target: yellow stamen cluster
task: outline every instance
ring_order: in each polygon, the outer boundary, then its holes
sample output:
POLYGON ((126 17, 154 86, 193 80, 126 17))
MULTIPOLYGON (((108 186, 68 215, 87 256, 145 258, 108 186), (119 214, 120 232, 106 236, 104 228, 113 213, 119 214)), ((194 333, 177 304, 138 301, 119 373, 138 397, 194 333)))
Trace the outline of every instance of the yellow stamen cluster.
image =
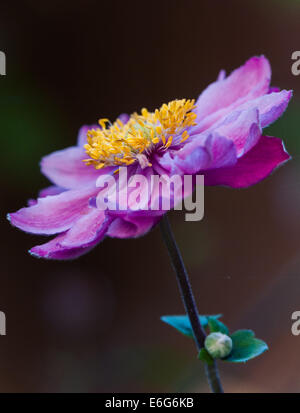
POLYGON ((189 137, 186 128, 195 124, 196 115, 193 111, 195 101, 183 99, 181 100, 174 100, 167 104, 163 104, 160 109, 156 109, 155 112, 149 112, 146 108, 142 109, 141 114, 134 113, 126 124, 119 119, 112 124, 106 119, 99 119, 100 128, 89 130, 87 134, 87 143, 85 146, 86 151, 90 158, 83 161, 88 165, 93 164, 97 170, 107 166, 123 166, 130 165, 138 160, 143 159, 143 167, 152 165, 148 162, 145 166, 145 160, 150 153, 154 146, 160 143, 161 149, 168 149, 172 144, 178 144, 185 141, 189 137), (173 141, 179 138, 178 142, 173 141))

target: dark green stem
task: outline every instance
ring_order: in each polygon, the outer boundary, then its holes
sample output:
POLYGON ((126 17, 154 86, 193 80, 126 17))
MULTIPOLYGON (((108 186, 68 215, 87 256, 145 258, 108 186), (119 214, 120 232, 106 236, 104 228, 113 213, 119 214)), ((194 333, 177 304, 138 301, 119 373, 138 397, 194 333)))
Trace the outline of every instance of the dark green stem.
MULTIPOLYGON (((193 333, 198 353, 204 346, 204 342, 206 334, 200 323, 196 304, 189 279, 183 260, 173 234, 166 213, 160 221, 160 226, 163 238, 168 250, 172 265, 176 275, 182 300, 187 314, 191 323, 193 333)), ((211 365, 205 364, 207 378, 210 386, 213 393, 223 393, 223 391, 219 376, 216 361, 211 365)))

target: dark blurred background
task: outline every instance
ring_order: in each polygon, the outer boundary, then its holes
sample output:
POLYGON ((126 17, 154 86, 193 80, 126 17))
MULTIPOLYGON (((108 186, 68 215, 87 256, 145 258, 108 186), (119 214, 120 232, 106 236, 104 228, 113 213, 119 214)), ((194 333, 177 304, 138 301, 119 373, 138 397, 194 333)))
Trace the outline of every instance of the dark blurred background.
POLYGON ((1 252, 0 309, 7 315, 7 336, 0 336, 0 392, 127 392, 208 391, 202 365, 197 360, 193 342, 160 321, 160 315, 184 313, 175 280, 158 228, 143 238, 132 240, 107 239, 86 256, 71 262, 51 262, 35 259, 26 252, 29 248, 44 241, 41 237, 25 234, 11 227, 5 218, 6 213, 19 209, 48 183, 39 170, 39 158, 51 152, 74 144, 80 125, 93 123, 100 117, 114 118, 121 112, 132 112, 144 106, 152 109, 175 98, 196 98, 204 87, 215 79, 222 67, 229 73, 253 55, 265 54, 271 61, 273 72, 272 84, 296 91, 293 100, 284 116, 267 133, 283 138, 294 159, 262 183, 245 190, 207 188, 205 194, 205 219, 197 223, 184 222, 183 213, 171 213, 171 221, 191 277, 200 311, 204 313, 224 313, 224 320, 232 329, 251 328, 270 345, 270 351, 245 365, 220 365, 225 390, 235 392, 300 392, 300 338, 291 334, 291 313, 300 309, 300 263, 299 248, 300 232, 299 151, 300 78, 291 75, 291 52, 300 49, 300 3, 296 1, 203 1, 195 0, 107 1, 75 0, 71 2, 27 0, 22 2, 7 2, 0 5, 0 49, 7 54, 7 76, 0 76, 1 184, 1 252))

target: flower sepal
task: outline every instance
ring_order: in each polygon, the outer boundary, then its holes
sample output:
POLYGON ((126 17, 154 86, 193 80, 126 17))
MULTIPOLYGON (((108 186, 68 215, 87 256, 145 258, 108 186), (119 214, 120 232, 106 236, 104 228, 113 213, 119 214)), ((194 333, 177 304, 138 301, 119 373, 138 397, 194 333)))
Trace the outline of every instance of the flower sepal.
POLYGON ((209 365, 212 365, 214 361, 214 360, 210 354, 208 352, 204 346, 199 352, 198 355, 198 359, 209 365))

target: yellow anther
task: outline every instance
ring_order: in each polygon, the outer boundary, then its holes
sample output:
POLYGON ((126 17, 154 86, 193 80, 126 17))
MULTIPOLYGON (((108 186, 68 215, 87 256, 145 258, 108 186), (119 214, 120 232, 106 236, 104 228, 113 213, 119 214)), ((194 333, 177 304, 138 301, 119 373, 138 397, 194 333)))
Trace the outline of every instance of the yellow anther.
POLYGON ((189 133, 188 135, 187 131, 184 131, 182 135, 181 142, 180 140, 181 143, 185 141, 189 138, 189 133))
POLYGON ((94 167, 97 169, 101 169, 106 165, 103 163, 99 163, 94 167))
POLYGON ((167 148, 169 148, 172 143, 173 139, 173 138, 174 137, 170 136, 165 146, 167 148))
POLYGON ((156 128, 156 132, 159 136, 162 132, 162 127, 161 126, 157 126, 156 128))
POLYGON ((100 118, 98 122, 100 126, 104 129, 106 128, 106 123, 109 122, 109 119, 103 118, 101 120, 100 118))
POLYGON ((147 118, 149 113, 147 109, 146 108, 142 108, 141 112, 143 117, 147 118))
POLYGON ((112 124, 105 118, 99 120, 100 128, 89 130, 87 134, 87 143, 84 147, 90 159, 83 160, 86 165, 93 165, 98 169, 115 165, 119 166, 126 165, 130 165, 139 160, 141 155, 144 155, 143 163, 157 144, 158 151, 162 146, 167 149, 173 144, 175 145, 186 140, 189 136, 185 129, 195 124, 196 114, 193 112, 195 100, 181 100, 177 100, 164 104, 153 112, 149 112, 146 108, 141 109, 141 114, 133 113, 125 125, 119 118, 112 124))

